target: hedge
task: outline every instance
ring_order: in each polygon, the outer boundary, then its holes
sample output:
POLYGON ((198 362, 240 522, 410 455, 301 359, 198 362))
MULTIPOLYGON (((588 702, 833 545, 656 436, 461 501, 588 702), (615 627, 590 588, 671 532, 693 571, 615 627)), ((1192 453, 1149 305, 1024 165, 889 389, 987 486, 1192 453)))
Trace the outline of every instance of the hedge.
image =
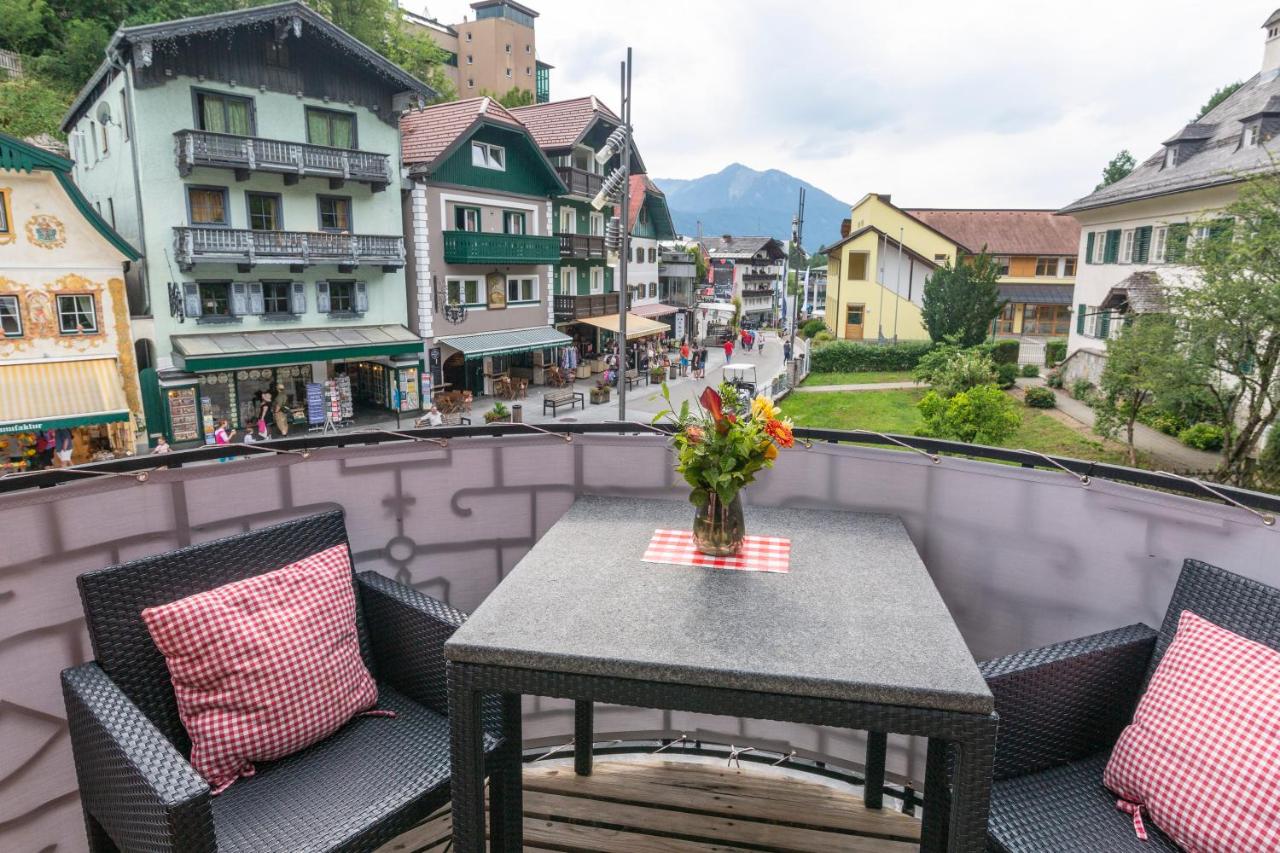
POLYGON ((1054 408, 1056 405, 1056 396, 1052 390, 1042 387, 1030 387, 1026 389, 1024 400, 1027 406, 1035 408, 1054 408))
POLYGON ((992 361, 996 364, 1017 364, 1019 353, 1019 341, 1015 339, 999 339, 989 345, 992 361))
POLYGON ((900 371, 914 369, 919 359, 933 348, 932 342, 903 342, 896 344, 877 345, 859 342, 838 340, 827 343, 811 353, 811 371, 821 373, 868 371, 900 371))
POLYGON ((1067 346, 1067 341, 1063 340, 1052 340, 1045 343, 1045 365, 1051 367, 1060 363, 1065 359, 1067 346))

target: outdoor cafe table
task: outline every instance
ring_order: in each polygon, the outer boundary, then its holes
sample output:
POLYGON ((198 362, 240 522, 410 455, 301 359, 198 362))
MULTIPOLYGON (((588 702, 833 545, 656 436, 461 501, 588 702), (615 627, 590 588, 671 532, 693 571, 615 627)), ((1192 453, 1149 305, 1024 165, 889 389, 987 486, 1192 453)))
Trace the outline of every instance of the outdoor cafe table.
MULTIPOLYGON (((928 737, 922 850, 985 851, 996 725, 993 697, 899 518, 886 515, 747 506, 747 532, 791 539, 789 573, 771 573, 651 563, 641 560, 655 529, 689 530, 694 512, 688 503, 584 496, 541 538, 444 646, 449 670, 454 841, 456 853, 479 853, 485 849, 481 705, 485 695, 499 694, 508 713, 504 736, 519 741, 519 696, 527 694, 576 700, 575 762, 579 774, 590 774, 591 702, 842 727, 869 731, 867 805, 878 808, 884 761, 884 732, 928 737)), ((520 850, 521 803, 503 797, 495 826, 503 828, 492 849, 520 850)))

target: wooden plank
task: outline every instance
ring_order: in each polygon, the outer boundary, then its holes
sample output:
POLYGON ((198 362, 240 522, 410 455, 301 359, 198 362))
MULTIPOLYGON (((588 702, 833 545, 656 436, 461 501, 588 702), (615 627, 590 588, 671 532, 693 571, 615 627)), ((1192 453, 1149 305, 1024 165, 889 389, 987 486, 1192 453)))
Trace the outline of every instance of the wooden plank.
POLYGON ((597 761, 591 777, 577 777, 571 768, 536 766, 525 768, 524 790, 675 808, 737 818, 783 822, 821 830, 831 829, 873 836, 909 840, 919 839, 919 821, 892 810, 867 810, 857 797, 818 783, 805 782, 755 765, 746 770, 682 761, 623 762, 597 761))
POLYGON ((449 807, 446 806, 419 825, 404 833, 377 849, 376 853, 420 853, 427 851, 442 850, 445 843, 450 839, 452 827, 449 807))
POLYGON ((527 845, 565 851, 600 853, 741 853, 749 848, 718 844, 687 841, 534 818, 526 818, 524 822, 524 837, 527 845))
POLYGON ((766 846, 771 850, 793 853, 914 853, 918 844, 913 841, 890 840, 857 836, 842 832, 821 831, 732 818, 675 811, 660 808, 602 801, 581 797, 550 794, 529 791, 524 794, 524 810, 526 817, 592 822, 644 833, 661 832, 682 837, 710 842, 743 843, 766 846))

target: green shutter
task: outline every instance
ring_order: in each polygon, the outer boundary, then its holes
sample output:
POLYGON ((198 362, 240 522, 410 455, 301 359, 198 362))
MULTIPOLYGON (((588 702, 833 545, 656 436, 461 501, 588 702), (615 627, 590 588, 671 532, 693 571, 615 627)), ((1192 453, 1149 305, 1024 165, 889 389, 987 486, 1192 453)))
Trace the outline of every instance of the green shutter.
POLYGON ((1213 220, 1209 225, 1210 231, 1210 238, 1214 240, 1224 239, 1230 239, 1235 223, 1233 218, 1227 217, 1213 220))
POLYGON ((1135 242, 1132 261, 1135 263, 1144 264, 1148 262, 1150 244, 1153 230, 1153 226, 1144 226, 1137 229, 1135 236, 1135 242))
POLYGON ((1180 263, 1185 260, 1187 249, 1187 243, 1190 232, 1190 225, 1185 222, 1168 225, 1166 245, 1166 263, 1180 263))
MULTIPOLYGON (((1086 305, 1082 303, 1078 305, 1076 328, 1077 334, 1084 334, 1085 329, 1086 309, 1086 305)), ((1092 242, 1092 232, 1089 236, 1091 244, 1092 242)))
POLYGON ((1121 230, 1116 229, 1105 231, 1105 241, 1103 262, 1109 264, 1113 264, 1117 262, 1121 235, 1121 230))
POLYGON ((1099 337, 1105 340, 1109 337, 1110 323, 1110 310, 1101 312, 1098 338, 1099 337))
POLYGON ((1090 231, 1087 235, 1085 258, 1085 262, 1088 264, 1093 264, 1095 233, 1090 231))

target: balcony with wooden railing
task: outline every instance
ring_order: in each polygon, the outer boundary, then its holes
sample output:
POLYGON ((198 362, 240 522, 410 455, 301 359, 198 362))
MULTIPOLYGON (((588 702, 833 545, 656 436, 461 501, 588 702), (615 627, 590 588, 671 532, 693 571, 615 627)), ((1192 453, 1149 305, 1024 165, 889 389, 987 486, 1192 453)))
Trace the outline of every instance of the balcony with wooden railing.
POLYGON ((619 312, 618 292, 583 295, 554 295, 553 300, 553 309, 556 322, 567 322, 592 317, 611 315, 619 312))
POLYGON ((576 234, 557 234, 560 244, 560 257, 582 260, 603 259, 607 256, 603 236, 576 234))
POLYGON ((341 269, 361 266, 379 266, 388 271, 402 267, 406 261, 402 236, 288 231, 261 231, 215 227, 179 226, 174 228, 176 260, 182 269, 187 270, 200 263, 231 263, 243 268, 266 264, 300 267, 322 264, 338 265, 341 269))
POLYGON ((593 197, 600 191, 602 184, 602 176, 578 168, 567 166, 556 166, 556 172, 568 189, 570 194, 585 197, 593 197))
POLYGON ((561 243, 557 237, 532 235, 496 233, 453 230, 443 232, 445 262, 451 264, 506 264, 519 265, 556 263, 561 259, 561 243))
POLYGON ((252 172, 282 173, 286 184, 296 183, 302 177, 329 178, 331 188, 338 188, 346 181, 368 183, 375 192, 387 187, 392 179, 392 165, 388 155, 372 152, 195 130, 182 130, 175 133, 176 156, 179 173, 185 177, 197 166, 235 170, 237 180, 245 180, 252 172))

